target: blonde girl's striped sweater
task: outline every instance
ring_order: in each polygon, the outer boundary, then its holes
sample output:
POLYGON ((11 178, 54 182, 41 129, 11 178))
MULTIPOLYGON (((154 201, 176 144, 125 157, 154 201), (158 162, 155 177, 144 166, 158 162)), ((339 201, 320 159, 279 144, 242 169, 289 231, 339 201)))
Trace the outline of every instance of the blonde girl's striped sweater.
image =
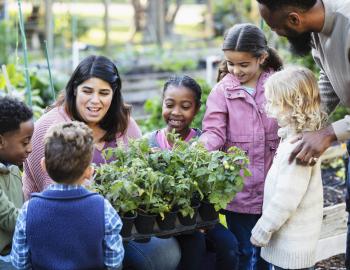
POLYGON ((313 167, 297 165, 295 161, 291 164, 288 163, 289 156, 297 144, 290 144, 292 137, 285 134, 279 146, 271 167, 269 171, 265 182, 263 208, 263 214, 252 231, 252 237, 262 246, 261 255, 265 260, 277 266, 288 269, 297 269, 310 267, 315 264, 315 252, 321 229, 323 209, 323 193, 320 164, 319 160, 313 167))

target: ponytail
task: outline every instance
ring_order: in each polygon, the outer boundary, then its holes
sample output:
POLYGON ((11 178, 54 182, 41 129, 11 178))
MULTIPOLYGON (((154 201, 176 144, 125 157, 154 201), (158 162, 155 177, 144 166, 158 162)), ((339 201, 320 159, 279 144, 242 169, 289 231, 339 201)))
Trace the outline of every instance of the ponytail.
POLYGON ((270 47, 267 47, 267 50, 268 56, 266 59, 264 65, 263 63, 263 68, 264 70, 268 69, 272 69, 275 71, 277 71, 283 68, 283 63, 282 59, 278 55, 276 50, 270 47))
POLYGON ((229 72, 227 66, 227 62, 228 61, 224 60, 222 61, 221 61, 218 67, 218 72, 216 81, 218 82, 222 80, 229 72))

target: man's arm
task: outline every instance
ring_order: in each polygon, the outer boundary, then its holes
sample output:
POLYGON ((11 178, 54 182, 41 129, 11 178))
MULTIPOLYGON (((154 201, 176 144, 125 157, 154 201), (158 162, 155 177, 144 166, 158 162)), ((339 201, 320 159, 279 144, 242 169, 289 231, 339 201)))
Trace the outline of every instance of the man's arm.
POLYGON ((320 92, 321 102, 322 109, 329 115, 333 112, 339 103, 340 102, 339 98, 335 92, 327 76, 323 70, 321 69, 318 83, 320 92))

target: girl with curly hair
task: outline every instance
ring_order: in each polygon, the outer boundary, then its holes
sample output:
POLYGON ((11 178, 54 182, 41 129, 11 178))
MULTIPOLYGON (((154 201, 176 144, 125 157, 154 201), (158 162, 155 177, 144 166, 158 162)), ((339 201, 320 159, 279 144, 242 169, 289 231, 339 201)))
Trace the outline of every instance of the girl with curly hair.
POLYGON ((313 269, 315 262, 315 252, 322 224, 323 194, 321 175, 320 160, 312 160, 317 163, 313 166, 306 166, 298 165, 295 160, 290 165, 288 159, 295 146, 291 142, 299 134, 305 131, 315 131, 321 129, 326 119, 326 115, 321 108, 319 91, 316 78, 310 70, 300 67, 291 67, 273 74, 265 83, 265 93, 267 102, 266 109, 269 116, 277 119, 280 126, 278 133, 281 140, 271 167, 266 178, 264 192, 263 213, 252 231, 251 243, 262 248, 261 256, 278 270, 283 269, 313 269))

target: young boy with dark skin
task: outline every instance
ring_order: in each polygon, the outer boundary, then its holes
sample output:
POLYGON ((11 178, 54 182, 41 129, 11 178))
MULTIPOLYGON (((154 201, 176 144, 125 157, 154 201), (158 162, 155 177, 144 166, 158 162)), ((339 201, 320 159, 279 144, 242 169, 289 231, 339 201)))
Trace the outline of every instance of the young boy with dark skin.
POLYGON ((96 193, 90 192, 81 185, 92 177, 94 169, 91 165, 93 150, 93 132, 86 124, 76 121, 61 123, 53 126, 49 129, 45 139, 45 156, 41 161, 42 167, 55 182, 41 193, 32 193, 31 199, 24 204, 18 218, 14 235, 11 256, 13 265, 19 269, 114 269, 120 269, 124 255, 124 250, 120 233, 122 223, 117 213, 108 201, 96 193))
POLYGON ((16 220, 23 202, 22 185, 19 167, 32 151, 31 139, 34 128, 34 124, 32 119, 33 113, 24 103, 9 97, 2 97, 0 100, 0 236, 0 269, 4 269, 9 270, 14 269, 11 264, 9 254, 11 250, 12 239, 15 228, 16 220))
MULTIPOLYGON (((311 51, 315 61, 320 69, 319 86, 322 106, 327 113, 331 113, 340 102, 347 107, 350 107, 350 38, 350 0, 257 0, 259 4, 259 9, 263 18, 270 27, 274 31, 279 35, 287 37, 291 44, 293 51, 300 55, 305 55, 311 51)), ((290 162, 296 159, 297 163, 307 166, 316 164, 318 158, 334 141, 344 141, 350 139, 350 116, 346 115, 345 118, 335 122, 319 130, 310 132, 302 132, 295 141, 296 146, 290 157, 290 162)), ((350 222, 349 218, 348 225, 348 235, 346 257, 346 264, 348 269, 350 269, 350 232, 349 228, 350 222)), ((348 175, 347 184, 347 211, 350 212, 350 184, 348 175)), ((348 144, 348 152, 350 148, 350 144, 348 144)))

